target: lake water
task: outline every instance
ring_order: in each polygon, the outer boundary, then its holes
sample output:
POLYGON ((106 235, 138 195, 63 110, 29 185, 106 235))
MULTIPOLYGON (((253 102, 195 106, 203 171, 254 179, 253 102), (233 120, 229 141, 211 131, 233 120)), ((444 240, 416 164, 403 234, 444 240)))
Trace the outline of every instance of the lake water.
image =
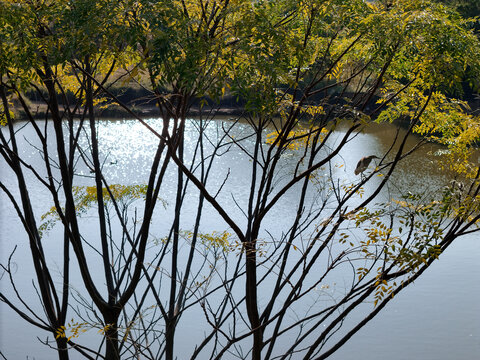
MULTIPOLYGON (((359 332, 331 358, 337 360, 386 359, 395 360, 418 359, 446 360, 455 359, 467 360, 480 358, 480 243, 477 235, 459 238, 417 282, 402 292, 374 319, 359 332)), ((144 183, 158 141, 136 121, 100 121, 99 128, 102 156, 105 160, 105 175, 111 183, 133 184, 144 183)), ((34 305, 37 298, 32 286, 28 244, 21 225, 5 195, 0 192, 0 259, 4 264, 16 244, 15 262, 17 266, 15 276, 23 295, 34 305)), ((47 334, 38 332, 0 302, 0 350, 7 359, 52 359, 57 355, 40 343, 36 337, 45 339, 47 334)), ((409 188, 419 191, 429 191, 449 181, 433 162, 435 151, 439 149, 437 145, 428 144, 400 166, 395 176, 397 186, 402 189, 409 188)), ((395 132, 395 127, 391 125, 377 125, 364 131, 347 144, 335 161, 342 165, 335 170, 337 175, 346 178, 353 178, 353 170, 360 157, 386 151, 395 132)), ((219 196, 218 201, 233 207, 232 192, 241 207, 249 191, 243 186, 250 171, 249 159, 239 150, 233 150, 220 158, 213 169, 212 181, 208 184, 213 189, 220 186, 224 181, 226 169, 230 169, 231 173, 228 182, 229 191, 219 196)), ((24 137, 22 151, 31 164, 39 164, 41 159, 35 147, 31 129, 18 122, 17 128, 24 137)), ((49 196, 30 178, 33 187, 30 194, 34 200, 36 214, 42 214, 52 206, 49 196)), ((201 225, 205 231, 221 230, 224 225, 217 215, 209 214, 201 225)), ((47 253, 54 258, 60 256, 53 240, 58 230, 53 229, 46 244, 47 253)), ((79 163, 77 171, 84 176, 79 178, 77 185, 91 185, 91 178, 87 167, 79 163)), ((7 184, 13 184, 13 178, 2 159, 0 163, 0 180, 7 184)), ((296 198, 293 191, 275 211, 285 217, 289 217, 289 200, 296 198)), ((190 121, 186 137, 186 154, 193 152, 193 143, 189 143, 190 135, 193 140, 195 132, 194 121, 190 121)), ((186 204, 181 215, 187 219, 194 216, 196 203, 186 204)), ((161 194, 169 204, 173 204, 174 189, 167 186, 161 194)), ((221 133, 222 119, 209 126, 210 134, 221 133)), ((389 199, 399 188, 387 188, 380 196, 381 200, 389 199)), ((1 280, 2 291, 10 292, 5 275, 1 280)), ((153 226, 152 231, 160 237, 165 229, 153 226)), ((239 125, 236 136, 240 137, 247 125, 239 125)), ((286 171, 290 170, 287 156, 283 161, 286 171)), ((149 122, 158 128, 160 122, 152 118, 149 122)), ((162 216, 165 220, 170 216, 167 208, 162 216)), ((189 335, 183 332, 176 344, 182 343, 181 337, 189 335)), ((275 227, 275 219, 270 219, 270 225, 275 227)), ((169 173, 172 185, 175 174, 169 173)), ((241 216, 241 211, 234 212, 234 216, 241 216)), ((338 128, 339 136, 345 130, 338 128)), ((41 314, 41 308, 34 308, 41 314)))

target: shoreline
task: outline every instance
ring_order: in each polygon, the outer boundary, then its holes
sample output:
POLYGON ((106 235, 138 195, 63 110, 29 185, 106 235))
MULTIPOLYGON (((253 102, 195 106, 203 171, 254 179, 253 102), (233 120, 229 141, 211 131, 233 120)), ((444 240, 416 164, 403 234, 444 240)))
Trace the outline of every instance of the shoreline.
MULTIPOLYGON (((187 113, 187 116, 200 116, 201 113, 206 114, 211 114, 225 116, 241 115, 245 113, 244 107, 225 106, 221 105, 217 107, 204 106, 201 110, 200 107, 193 105, 187 113)), ((95 117, 106 118, 120 119, 123 118, 131 118, 133 115, 116 104, 110 108, 104 109, 96 109, 95 117)), ((138 116, 143 118, 154 117, 160 117, 161 115, 157 107, 153 106, 143 106, 133 105, 130 110, 138 116)), ((47 106, 43 104, 35 104, 31 106, 30 111, 34 119, 39 120, 47 118, 47 106)), ((16 107, 14 120, 24 121, 29 119, 25 111, 19 107, 16 107)), ((76 117, 80 117, 80 113, 77 112, 76 117)))

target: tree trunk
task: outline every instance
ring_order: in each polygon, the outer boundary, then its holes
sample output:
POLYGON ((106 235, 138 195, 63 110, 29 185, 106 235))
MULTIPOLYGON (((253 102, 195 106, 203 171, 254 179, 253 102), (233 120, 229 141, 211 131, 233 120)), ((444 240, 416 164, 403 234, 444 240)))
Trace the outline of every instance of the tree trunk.
POLYGON ((246 259, 246 302, 247 312, 250 322, 251 329, 253 333, 252 360, 261 360, 261 352, 263 344, 263 332, 260 326, 260 322, 258 310, 257 295, 256 250, 255 241, 249 241, 245 243, 246 259))
POLYGON ((167 321, 166 325, 165 344, 165 359, 168 360, 173 360, 174 358, 174 346, 175 324, 175 320, 172 319, 167 321))
POLYGON ((105 360, 120 360, 119 350, 118 345, 118 331, 117 320, 113 321, 115 322, 110 322, 106 323, 107 328, 105 332, 106 343, 105 360))
POLYGON ((57 349, 59 360, 69 360, 68 346, 66 337, 59 337, 56 341, 57 345, 57 349))

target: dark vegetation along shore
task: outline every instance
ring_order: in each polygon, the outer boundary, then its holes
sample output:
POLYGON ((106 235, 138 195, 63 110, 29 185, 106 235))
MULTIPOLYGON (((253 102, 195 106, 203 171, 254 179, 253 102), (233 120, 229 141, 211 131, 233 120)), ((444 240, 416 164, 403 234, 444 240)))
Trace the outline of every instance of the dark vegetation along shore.
MULTIPOLYGON (((128 107, 129 111, 112 100, 105 99, 101 104, 96 106, 96 116, 107 118, 132 118, 131 112, 143 118, 154 117, 159 116, 159 111, 152 93, 142 88, 133 86, 129 87, 115 88, 110 91, 120 102, 128 107)), ((199 98, 194 100, 188 112, 189 116, 199 116, 201 112, 205 114, 212 113, 216 115, 241 115, 245 110, 245 102, 232 96, 227 95, 217 102, 210 98, 199 98)), ((32 115, 37 119, 44 119, 48 114, 48 108, 37 93, 33 92, 25 94, 29 102, 29 107, 32 115)), ((15 119, 22 120, 27 119, 27 115, 21 105, 14 100, 15 110, 15 119)), ((59 96, 58 100, 60 105, 65 109, 68 104, 73 104, 77 103, 72 94, 68 94, 66 99, 59 96)), ((71 105, 70 110, 75 112, 80 117, 83 111, 71 105)))
MULTIPOLYGON (((111 100, 107 100, 96 107, 96 116, 107 118, 132 118, 131 112, 142 118, 155 117, 159 116, 159 112, 158 108, 155 104, 155 97, 151 92, 141 87, 135 86, 117 87, 112 89, 111 92, 120 102, 128 107, 129 111, 111 100)), ((187 115, 195 117, 201 115, 240 116, 246 113, 246 101, 237 97, 229 95, 225 95, 222 99, 215 100, 209 97, 198 98, 193 100, 187 115)), ((36 92, 31 92, 26 94, 26 98, 30 101, 29 106, 32 115, 37 119, 44 119, 47 115, 47 107, 36 92)), ((468 111, 474 114, 480 114, 480 95, 467 89, 463 97, 469 107, 468 111)), ((15 119, 22 120, 27 120, 26 114, 22 107, 14 101, 15 109, 15 119)), ((334 96, 327 102, 333 106, 342 105, 346 103, 344 99, 348 97, 349 94, 344 93, 344 98, 339 98, 334 96)), ((59 103, 65 108, 67 102, 72 104, 76 103, 73 94, 68 94, 66 99, 58 98, 59 103)), ((374 108, 379 97, 374 96, 368 103, 367 109, 374 108)), ((325 104, 325 95, 316 97, 315 102, 325 104)), ((71 111, 75 111, 80 116, 82 111, 71 106, 71 111)))

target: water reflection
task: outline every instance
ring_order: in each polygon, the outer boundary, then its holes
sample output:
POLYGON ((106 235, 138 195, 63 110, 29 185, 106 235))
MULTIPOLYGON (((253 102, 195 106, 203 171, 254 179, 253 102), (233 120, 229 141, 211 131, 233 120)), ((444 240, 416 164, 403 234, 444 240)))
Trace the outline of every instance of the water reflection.
MULTIPOLYGON (((420 359, 469 359, 479 350, 480 336, 479 321, 474 322, 471 315, 480 313, 477 258, 480 253, 479 243, 472 237, 457 242, 425 276, 405 292, 336 355, 335 359, 420 359)), ((98 129, 104 175, 111 184, 141 184, 145 181, 159 140, 137 121, 99 121, 98 129)), ((434 144, 425 144, 420 150, 399 165, 394 175, 394 185, 383 190, 380 201, 388 201, 406 188, 418 192, 437 191, 450 180, 437 166, 435 153, 441 148, 434 144)), ((249 189, 245 185, 251 175, 250 160, 239 148, 221 155, 212 170, 212 175, 207 185, 213 194, 225 183, 229 190, 220 194, 217 201, 232 210, 232 214, 240 223, 245 219, 241 209, 247 202, 249 189)), ((359 159, 363 156, 386 153, 398 129, 388 124, 367 127, 345 146, 332 162, 332 169, 325 169, 326 177, 329 170, 342 181, 350 184, 358 179, 353 172, 359 159)), ((35 340, 36 332, 2 305, 1 350, 9 358, 23 358, 27 354, 40 358, 49 358, 51 352, 35 340), (18 334, 22 334, 22 342, 17 342, 18 334), (26 342, 31 348, 26 349, 26 342)), ((16 259, 28 258, 29 251, 20 225, 3 192, 0 197, 0 236, 2 240, 1 259, 3 263, 15 245, 19 244, 16 259)), ((293 217, 290 206, 296 195, 294 188, 276 208, 270 222, 273 228, 278 220, 293 217)), ((43 214, 51 205, 48 195, 41 191, 34 178, 30 177, 36 214, 43 214)), ((34 138, 29 127, 20 130, 26 140, 22 147, 24 154, 32 164, 40 164, 42 160, 37 150, 27 144, 34 138)), ((190 158, 195 150, 198 120, 190 120, 187 125, 185 155, 190 158)), ((175 171, 170 171, 162 188, 161 197, 169 204, 173 204, 175 191, 175 171)), ((198 194, 192 193, 182 212, 186 229, 193 222, 198 194)), ((226 227, 222 220, 210 210, 202 225, 205 233, 226 227)), ((30 284, 31 273, 26 266, 16 272, 17 279, 22 285, 22 290, 30 293, 33 299, 35 294, 30 284)), ((222 126, 228 126, 228 121, 216 121, 209 124, 208 135, 213 143, 217 143, 223 134, 222 126)), ((78 163, 77 172, 81 175, 75 185, 93 185, 93 177, 87 164, 78 163)), ((55 236, 60 235, 57 228, 50 234, 47 253, 53 258, 61 256, 55 243, 55 236)), ((293 172, 294 163, 290 158, 298 155, 290 154, 282 158, 283 171, 287 174, 293 172)), ((0 176, 2 181, 13 184, 14 178, 2 162, 0 176)), ((232 135, 238 139, 248 135, 248 125, 239 124, 232 135)), ((160 238, 166 230, 159 222, 152 227, 152 232, 160 238)), ((170 224, 172 215, 168 208, 161 213, 162 224, 170 224)), ((340 126, 329 144, 333 146, 347 129, 340 126)), ((162 126, 159 119, 150 119, 148 123, 160 132, 162 126)), ((190 320, 189 334, 202 331, 190 320)), ((89 145, 87 136, 82 136, 80 144, 85 150, 89 145)), ((407 148, 415 145, 418 139, 412 138, 407 144, 407 148)), ((197 315, 191 313, 192 320, 197 315)))

